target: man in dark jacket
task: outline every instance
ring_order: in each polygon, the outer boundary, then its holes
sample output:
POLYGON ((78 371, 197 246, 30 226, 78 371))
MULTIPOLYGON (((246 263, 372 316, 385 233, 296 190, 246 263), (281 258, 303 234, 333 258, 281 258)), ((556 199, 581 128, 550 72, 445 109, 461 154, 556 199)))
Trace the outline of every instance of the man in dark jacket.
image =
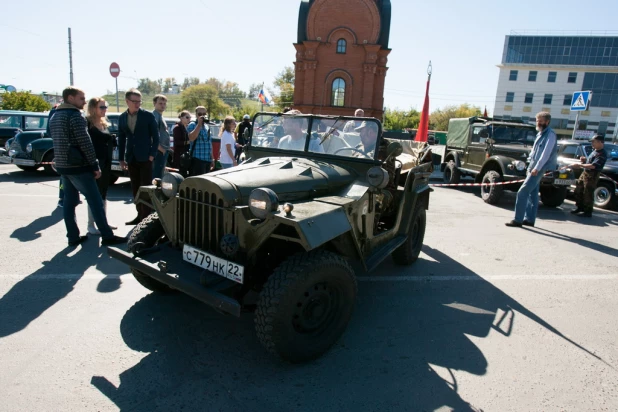
POLYGON ((575 164, 570 167, 584 169, 577 182, 575 190, 576 208, 570 212, 576 215, 581 214, 582 217, 592 217, 592 213, 594 204, 594 192, 608 156, 607 152, 604 148, 604 135, 596 134, 591 140, 592 149, 594 149, 588 157, 580 157, 581 164, 575 164))
POLYGON ((101 174, 91 139, 87 131, 86 121, 80 112, 86 103, 85 93, 81 90, 73 87, 68 87, 63 92, 63 99, 65 103, 59 106, 50 122, 50 130, 53 141, 56 169, 61 176, 64 187, 64 197, 65 201, 63 210, 69 246, 75 246, 87 240, 88 236, 81 236, 76 222, 75 208, 79 201, 79 192, 85 196, 89 207, 102 236, 102 245, 112 245, 126 242, 125 238, 115 236, 108 224, 103 206, 103 202, 95 181, 101 174))
MULTIPOLYGON (((128 167, 134 200, 140 187, 150 185, 152 181, 153 162, 159 146, 159 132, 157 123, 153 114, 141 108, 142 100, 142 95, 137 89, 131 88, 124 94, 128 110, 120 115, 118 129, 118 141, 120 161, 120 165, 123 169, 128 167)), ((136 204, 137 218, 125 223, 129 225, 136 225, 151 213, 150 208, 143 204, 136 204)))

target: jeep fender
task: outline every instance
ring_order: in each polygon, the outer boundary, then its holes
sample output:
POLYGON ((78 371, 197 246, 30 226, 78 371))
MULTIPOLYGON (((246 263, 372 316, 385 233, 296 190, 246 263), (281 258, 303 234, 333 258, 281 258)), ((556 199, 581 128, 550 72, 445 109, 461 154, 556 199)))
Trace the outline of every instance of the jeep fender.
POLYGON ((444 158, 445 160, 443 164, 445 164, 449 162, 450 160, 454 160, 455 163, 458 168, 459 166, 460 168, 461 164, 459 156, 459 153, 455 151, 451 151, 447 153, 444 158))
POLYGON ((494 170, 498 172, 503 176, 506 174, 506 168, 505 170, 506 165, 511 163, 511 161, 508 157, 497 155, 495 155, 486 160, 483 165, 480 172, 476 177, 476 181, 480 182, 485 174, 490 170, 494 170))

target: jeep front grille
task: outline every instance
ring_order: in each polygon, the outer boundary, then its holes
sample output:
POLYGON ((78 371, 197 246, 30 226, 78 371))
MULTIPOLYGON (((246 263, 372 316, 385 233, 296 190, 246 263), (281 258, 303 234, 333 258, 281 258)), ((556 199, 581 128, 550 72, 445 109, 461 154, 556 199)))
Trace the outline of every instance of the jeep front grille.
POLYGON ((215 193, 204 192, 193 188, 187 188, 180 191, 178 199, 178 212, 177 224, 179 241, 184 244, 186 243, 208 252, 216 254, 219 252, 219 245, 221 238, 226 234, 234 232, 234 212, 225 209, 223 199, 219 198, 215 193))

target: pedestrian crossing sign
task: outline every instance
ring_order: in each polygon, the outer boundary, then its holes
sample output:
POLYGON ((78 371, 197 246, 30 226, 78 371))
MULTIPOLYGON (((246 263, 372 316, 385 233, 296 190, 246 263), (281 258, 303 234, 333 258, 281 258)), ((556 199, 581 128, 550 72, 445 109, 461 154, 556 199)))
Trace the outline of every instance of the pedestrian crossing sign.
POLYGON ((591 93, 590 91, 578 91, 573 93, 571 105, 570 111, 584 111, 587 109, 591 93))

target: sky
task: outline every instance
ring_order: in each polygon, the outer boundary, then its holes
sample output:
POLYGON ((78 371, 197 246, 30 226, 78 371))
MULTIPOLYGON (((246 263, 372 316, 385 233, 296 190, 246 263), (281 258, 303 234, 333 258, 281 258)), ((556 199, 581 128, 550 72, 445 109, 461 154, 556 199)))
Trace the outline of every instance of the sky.
MULTIPOLYGON (((202 81, 212 77, 236 82, 247 92, 251 84, 264 82, 271 87, 275 77, 286 66, 293 66, 300 0, 196 0, 179 3, 164 1, 109 0, 102 2, 63 0, 27 0, 15 1, 7 0, 2 4, 0 70, 0 83, 35 92, 60 93, 69 83, 68 26, 72 31, 74 85, 86 91, 87 98, 115 90, 115 82, 109 73, 109 65, 116 61, 122 70, 117 84, 121 90, 136 86, 138 78, 159 78, 174 77, 180 82, 186 77, 199 77, 202 81)), ((422 109, 429 60, 433 68, 430 91, 430 110, 463 103, 469 103, 493 111, 505 36, 512 32, 532 34, 576 34, 617 35, 618 0, 577 1, 569 0, 539 2, 531 0, 470 2, 450 0, 417 1, 413 0, 391 0, 393 11, 389 46, 392 50, 389 57, 385 89, 385 107, 401 109, 422 109)))

